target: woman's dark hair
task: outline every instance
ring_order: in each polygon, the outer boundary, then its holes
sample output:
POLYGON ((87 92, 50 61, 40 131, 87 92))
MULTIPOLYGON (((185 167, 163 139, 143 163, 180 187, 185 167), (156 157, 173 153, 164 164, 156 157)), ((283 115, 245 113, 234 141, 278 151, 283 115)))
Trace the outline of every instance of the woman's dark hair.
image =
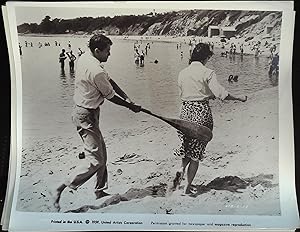
POLYGON ((194 61, 198 61, 202 63, 205 59, 212 56, 213 54, 213 53, 210 49, 208 44, 202 43, 198 43, 195 47, 193 51, 190 59, 190 63, 194 61))
POLYGON ((111 45, 113 44, 111 40, 107 37, 102 34, 94 34, 89 41, 89 45, 88 45, 92 53, 97 48, 102 51, 109 45, 111 45))

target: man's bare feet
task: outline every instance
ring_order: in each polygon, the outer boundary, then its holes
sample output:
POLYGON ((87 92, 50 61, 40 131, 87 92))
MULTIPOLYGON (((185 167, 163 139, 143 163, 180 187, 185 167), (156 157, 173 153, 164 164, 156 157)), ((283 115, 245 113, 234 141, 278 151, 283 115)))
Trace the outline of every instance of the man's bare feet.
POLYGON ((95 192, 96 196, 96 200, 106 196, 107 196, 111 195, 107 193, 102 190, 101 191, 97 191, 95 192))
POLYGON ((61 195, 63 191, 67 186, 64 184, 63 184, 57 188, 57 189, 53 191, 49 191, 49 192, 51 196, 53 201, 53 205, 55 209, 56 209, 58 213, 59 212, 61 208, 59 203, 61 195))

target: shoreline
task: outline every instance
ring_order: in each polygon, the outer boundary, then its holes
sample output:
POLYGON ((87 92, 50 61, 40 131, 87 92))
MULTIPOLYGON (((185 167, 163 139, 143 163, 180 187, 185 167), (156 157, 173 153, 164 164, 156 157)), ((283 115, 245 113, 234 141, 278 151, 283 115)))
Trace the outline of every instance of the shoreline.
MULTIPOLYGON (((175 43, 188 45, 190 41, 201 41, 205 43, 210 43, 214 44, 214 46, 218 48, 222 48, 222 42, 220 42, 221 38, 219 37, 213 37, 211 38, 199 36, 155 36, 133 35, 129 36, 125 35, 107 35, 109 38, 122 40, 126 40, 136 42, 140 41, 143 42, 156 42, 175 43)), ((258 56, 270 56, 270 47, 276 44, 277 50, 275 51, 279 51, 280 47, 280 41, 274 41, 270 38, 259 38, 262 36, 258 36, 249 41, 246 41, 246 37, 236 38, 227 39, 227 43, 226 43, 224 51, 228 50, 231 43, 237 44, 237 51, 239 44, 244 44, 244 55, 254 55, 256 51, 253 51, 252 46, 258 42, 267 44, 266 46, 262 45, 260 52, 258 56)), ((88 38, 92 35, 91 33, 79 34, 81 35, 75 34, 18 34, 19 36, 36 37, 51 37, 74 38, 88 38)), ((235 55, 239 55, 238 51, 235 55)))
MULTIPOLYGON (((117 202, 116 204, 88 211, 94 213, 129 213, 163 213, 168 210, 175 214, 217 214, 280 215, 278 159, 278 128, 273 128, 278 122, 278 86, 249 94, 247 102, 243 103, 230 101, 222 104, 222 110, 217 112, 213 111, 214 122, 213 139, 207 146, 205 158, 200 164, 199 169, 194 181, 201 191, 196 197, 182 196, 181 189, 164 196, 155 197, 148 194, 143 197, 137 197, 146 192, 145 187, 158 186, 162 184, 170 185, 180 164, 180 159, 172 154, 174 148, 178 147, 179 143, 176 131, 166 123, 149 118, 148 123, 138 122, 131 118, 133 127, 122 129, 118 128, 103 131, 108 153, 109 190, 111 194, 123 194, 131 196, 130 200, 117 202), (230 191, 230 186, 221 186, 217 187, 212 184, 225 177, 234 179, 239 182, 248 181, 248 185, 245 189, 241 186, 234 186, 239 192, 230 191), (245 205, 238 209, 229 205, 245 205), (204 192, 203 187, 209 188, 204 192), (200 203, 195 205, 195 200, 200 203)), ((29 211, 52 212, 51 199, 47 193, 48 187, 55 188, 58 182, 64 179, 78 163, 77 155, 81 149, 81 140, 74 134, 67 137, 57 136, 52 137, 24 138, 21 179, 18 201, 18 210, 29 211)), ((63 193, 61 201, 62 211, 74 210, 86 205, 99 206, 105 202, 114 201, 108 197, 95 201, 92 191, 94 182, 90 180, 76 191, 63 193)))

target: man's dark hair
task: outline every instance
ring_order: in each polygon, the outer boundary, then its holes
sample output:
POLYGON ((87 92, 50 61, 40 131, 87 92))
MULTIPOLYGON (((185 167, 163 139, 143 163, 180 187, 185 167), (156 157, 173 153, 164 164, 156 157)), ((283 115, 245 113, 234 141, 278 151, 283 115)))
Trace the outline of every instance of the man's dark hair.
POLYGON ((89 47, 92 53, 97 48, 102 51, 109 45, 111 45, 113 44, 111 40, 107 37, 102 34, 94 34, 89 41, 89 47))
POLYGON ((208 44, 202 43, 198 43, 195 47, 192 53, 190 60, 190 62, 197 61, 201 62, 201 63, 208 57, 212 56, 213 54, 213 53, 210 49, 208 44))

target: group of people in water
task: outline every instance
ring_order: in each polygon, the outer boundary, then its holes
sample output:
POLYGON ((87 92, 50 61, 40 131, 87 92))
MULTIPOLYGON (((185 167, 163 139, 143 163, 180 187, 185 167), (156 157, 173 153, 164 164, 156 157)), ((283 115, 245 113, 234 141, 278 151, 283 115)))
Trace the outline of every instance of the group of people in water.
POLYGON ((134 47, 133 45, 134 53, 134 61, 137 66, 144 67, 145 56, 148 55, 148 51, 149 51, 151 47, 149 41, 146 45, 144 49, 144 50, 140 47, 143 45, 141 40, 140 44, 137 40, 135 43, 134 41, 134 47), (145 53, 144 51, 145 49, 145 53))
MULTIPOLYGON (((250 43, 249 41, 245 46, 244 43, 226 42, 218 42, 222 50, 221 52, 221 57, 229 58, 234 56, 237 54, 244 55, 244 46, 248 47, 248 51, 254 51, 255 57, 258 57, 261 52, 261 47, 262 43, 259 41, 250 43), (237 49, 238 46, 239 52, 237 49)), ((80 57, 85 51, 81 50, 82 49, 78 47, 77 58, 72 49, 72 45, 70 41, 68 41, 67 46, 67 51, 63 48, 59 55, 59 60, 60 66, 62 71, 64 71, 65 65, 65 60, 68 59, 69 66, 70 72, 74 73, 74 68, 76 59, 80 57)), ((133 45, 134 53, 134 63, 140 67, 144 67, 145 63, 145 59, 148 54, 151 47, 150 42, 147 42, 145 46, 142 48, 144 41, 140 41, 136 40, 133 45)), ((278 75, 279 71, 279 56, 276 45, 267 42, 262 46, 270 47, 270 52, 269 59, 270 57, 268 75, 278 75)), ((191 57, 192 52, 195 46, 198 42, 203 42, 202 40, 196 41, 195 39, 185 41, 176 43, 176 49, 180 51, 180 55, 181 61, 184 57, 184 53, 182 49, 182 44, 187 44, 189 47, 189 57, 191 57)), ((51 46, 51 43, 48 41, 43 42, 39 41, 36 46, 39 48, 51 46)), ((236 82, 238 81, 237 75, 231 75, 227 78, 229 83, 236 82)), ((203 43, 208 45, 211 51, 213 51, 215 45, 213 41, 208 41, 203 43)), ((34 47, 34 42, 25 40, 23 45, 26 47, 34 47)), ((61 46, 60 41, 55 40, 52 46, 59 47, 61 46)), ((22 57, 23 54, 22 45, 19 42, 19 52, 22 57)), ((157 64, 159 60, 155 59, 153 63, 157 64)))
POLYGON ((77 59, 75 55, 74 55, 72 50, 71 50, 68 52, 64 51, 66 50, 64 49, 63 48, 59 56, 59 62, 61 66, 61 70, 64 70, 65 65, 65 61, 68 57, 69 61, 69 66, 70 72, 74 72, 74 70, 75 60, 77 59))
MULTIPOLYGON (((39 41, 37 44, 38 49, 39 48, 51 46, 51 43, 49 41, 43 42, 39 41)), ((24 45, 27 49, 27 47, 34 47, 34 44, 31 40, 30 42, 26 40, 24 41, 24 45)), ((21 43, 19 43, 19 52, 22 57, 23 53, 23 52, 21 43)), ((61 46, 61 44, 57 41, 55 40, 54 44, 56 45, 54 46, 61 46)))

